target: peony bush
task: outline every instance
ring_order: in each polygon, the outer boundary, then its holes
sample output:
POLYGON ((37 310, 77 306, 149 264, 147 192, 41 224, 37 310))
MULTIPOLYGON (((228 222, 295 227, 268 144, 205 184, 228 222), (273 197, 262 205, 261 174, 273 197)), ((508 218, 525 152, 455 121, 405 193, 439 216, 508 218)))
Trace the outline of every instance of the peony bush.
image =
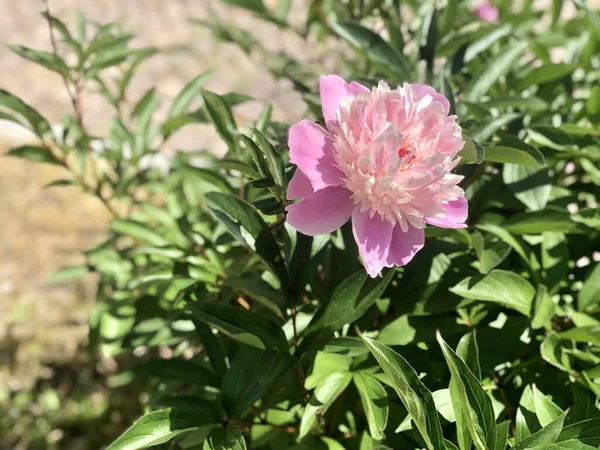
POLYGON ((202 88, 209 75, 201 74, 181 89, 162 120, 156 112, 163 99, 151 88, 129 108, 124 102, 138 66, 158 50, 130 46, 131 36, 115 24, 99 25, 81 20, 78 34, 48 12, 44 15, 54 36, 73 56, 14 46, 15 53, 61 75, 75 106, 58 133, 40 113, 7 91, 0 91, 0 118, 18 123, 38 136, 39 144, 11 149, 9 156, 62 166, 69 175, 51 186, 75 185, 101 200, 113 216, 106 242, 86 251, 86 265, 62 269, 53 280, 63 282, 90 272, 98 273, 97 306, 90 318, 89 351, 118 362, 110 385, 141 389, 140 418, 107 449, 370 449, 585 450, 600 447, 600 252, 600 86, 600 15, 583 1, 554 1, 545 9, 503 1, 474 4, 462 1, 312 0, 301 29, 290 13, 291 1, 226 0, 281 30, 313 43, 335 63, 339 74, 326 74, 284 52, 271 53, 251 32, 217 20, 202 24, 303 95, 307 119, 293 125, 271 121, 272 105, 266 104, 252 126, 239 126, 232 111, 249 97, 234 93, 219 95, 202 88), (211 124, 229 149, 225 157, 180 152, 158 167, 161 145, 181 128, 194 123, 211 124), (78 96, 87 89, 98 90, 115 110, 108 136, 91 136, 85 128, 78 96))

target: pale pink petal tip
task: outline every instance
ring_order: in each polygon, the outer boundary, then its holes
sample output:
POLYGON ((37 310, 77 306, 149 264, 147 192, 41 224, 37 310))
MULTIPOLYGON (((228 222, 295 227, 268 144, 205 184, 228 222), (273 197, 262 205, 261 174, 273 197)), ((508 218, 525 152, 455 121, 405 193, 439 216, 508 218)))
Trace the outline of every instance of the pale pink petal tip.
POLYGON ((340 104, 346 97, 353 97, 365 92, 369 92, 368 88, 356 82, 347 83, 344 79, 336 75, 324 75, 320 77, 320 94, 323 116, 328 127, 337 123, 340 104))
POLYGON ((464 222, 466 221, 468 214, 468 204, 466 198, 462 197, 457 200, 446 203, 444 206, 447 212, 447 216, 443 218, 431 217, 426 217, 425 220, 428 224, 444 228, 466 228, 467 226, 464 222))

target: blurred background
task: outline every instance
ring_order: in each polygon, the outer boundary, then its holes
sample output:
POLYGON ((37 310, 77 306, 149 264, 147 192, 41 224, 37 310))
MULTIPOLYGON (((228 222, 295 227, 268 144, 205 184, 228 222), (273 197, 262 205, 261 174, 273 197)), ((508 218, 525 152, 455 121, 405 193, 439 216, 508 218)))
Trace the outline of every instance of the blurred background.
MULTIPOLYGON (((90 277, 71 283, 48 283, 48 276, 62 266, 83 263, 81 252, 102 240, 109 218, 103 206, 91 196, 84 195, 78 188, 46 189, 44 185, 62 176, 61 169, 54 166, 33 164, 17 158, 0 158, 0 366, 0 450, 43 449, 99 449, 122 432, 140 413, 139 396, 134 387, 108 390, 117 364, 112 360, 101 360, 86 351, 87 319, 94 306, 94 279, 90 277)), ((327 43, 318 43, 283 33, 275 27, 254 19, 247 11, 224 5, 219 0, 51 0, 52 13, 68 24, 75 24, 77 12, 98 23, 116 22, 137 36, 134 46, 156 46, 162 52, 144 64, 133 83, 139 97, 149 86, 155 86, 162 97, 171 98, 192 78, 205 71, 214 72, 206 88, 219 93, 233 91, 252 95, 257 101, 246 103, 235 110, 240 125, 255 118, 266 100, 273 102, 273 120, 292 123, 305 115, 305 106, 289 81, 276 79, 235 46, 216 42, 210 31, 196 24, 213 16, 253 31, 267 49, 274 52, 282 50, 321 72, 335 72, 336 62, 327 59, 327 43)), ((13 54, 6 44, 19 44, 42 50, 51 50, 47 23, 39 14, 45 7, 41 0, 0 0, 0 59, 3 69, 0 87, 13 93, 34 106, 55 124, 72 109, 60 77, 13 54)), ((209 126, 189 126, 169 141, 167 151, 177 149, 224 151, 221 143, 209 126)), ((99 96, 88 92, 83 100, 86 128, 101 135, 108 129, 108 114, 99 96)), ((0 121, 0 155, 10 147, 27 143, 33 138, 6 122, 0 121)), ((302 28, 306 18, 307 0, 294 0, 290 17, 302 28)), ((551 0, 536 0, 534 8, 545 8, 551 0)), ((565 3, 564 15, 572 14, 573 4, 565 3)))
MULTIPOLYGON (((1 157, 0 162, 0 219, 2 226, 0 237, 0 449, 99 449, 115 437, 139 414, 137 393, 130 388, 109 395, 107 380, 115 369, 115 361, 94 359, 86 350, 87 320, 94 306, 94 279, 89 277, 77 282, 48 284, 47 278, 60 267, 83 263, 81 252, 100 242, 105 235, 109 217, 101 203, 74 187, 59 189, 43 188, 51 181, 64 176, 63 169, 50 165, 39 165, 16 158, 1 157)), ((138 97, 150 86, 155 86, 162 97, 170 99, 191 79, 205 71, 214 72, 206 87, 218 93, 233 91, 250 94, 260 101, 249 102, 236 109, 238 123, 256 117, 266 98, 273 103, 273 118, 287 123, 296 120, 304 113, 303 103, 287 82, 275 80, 235 46, 215 42, 210 31, 193 22, 208 19, 211 14, 245 28, 258 22, 246 11, 222 4, 216 0, 51 0, 52 13, 71 26, 76 22, 78 12, 99 23, 117 22, 136 36, 132 46, 156 46, 162 52, 144 64, 132 84, 138 97)), ((60 77, 15 55, 6 44, 18 44, 51 52, 48 26, 41 14, 45 5, 39 0, 0 0, 0 58, 3 70, 0 87, 20 97, 56 124, 72 108, 60 77)), ((321 64, 318 54, 297 37, 285 35, 261 21, 259 36, 270 51, 285 49, 300 59, 321 64)), ((169 149, 211 150, 218 153, 224 150, 212 127, 199 125, 187 128, 169 140, 169 149)), ((108 123, 106 107, 100 96, 89 93, 83 99, 86 128, 99 134, 106 133, 108 123)), ((33 138, 8 122, 0 121, 0 155, 12 147, 30 142, 33 138)), ((306 1, 294 1, 291 17, 303 23, 306 13, 306 1)))

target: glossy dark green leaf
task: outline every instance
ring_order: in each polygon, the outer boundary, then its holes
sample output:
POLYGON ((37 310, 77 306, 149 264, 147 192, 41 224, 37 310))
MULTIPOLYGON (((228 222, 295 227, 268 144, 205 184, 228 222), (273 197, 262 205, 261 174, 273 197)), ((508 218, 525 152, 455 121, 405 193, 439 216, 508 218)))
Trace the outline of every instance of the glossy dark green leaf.
POLYGON ((377 65, 381 66, 383 70, 391 70, 397 75, 405 78, 408 72, 408 64, 401 55, 396 52, 381 36, 369 29, 357 23, 338 22, 333 24, 335 32, 377 65))
POLYGON ((216 428, 212 430, 205 442, 202 450, 246 450, 247 448, 244 437, 240 430, 228 427, 216 428))
POLYGON ((288 284, 287 277, 287 271, 283 263, 283 258, 270 230, 255 208, 250 204, 231 195, 213 192, 205 195, 206 203, 213 212, 224 224, 232 235, 243 244, 261 256, 281 281, 284 292, 288 284))
POLYGON ((512 448, 515 450, 546 450, 555 442, 562 430, 564 421, 567 413, 566 411, 545 427, 530 436, 519 442, 512 448))
POLYGON ((287 185, 284 162, 282 157, 275 149, 266 137, 266 136, 256 129, 252 129, 259 148, 264 154, 275 184, 285 189, 287 185))
POLYGON ((369 349, 391 381, 392 385, 411 417, 429 450, 443 448, 443 441, 441 427, 434 401, 431 393, 419 379, 418 375, 405 359, 388 347, 372 339, 362 336, 369 349))
POLYGON ((544 232, 557 232, 568 233, 574 231, 577 225, 571 220, 568 212, 556 209, 550 209, 549 207, 541 211, 536 211, 516 216, 507 221, 504 225, 505 230, 515 235, 530 234, 538 234, 544 232))
POLYGON ((507 446, 509 433, 511 422, 507 420, 498 424, 497 423, 496 432, 496 441, 495 450, 505 450, 507 446))
POLYGON ((380 440, 384 438, 384 431, 387 425, 388 413, 388 399, 387 394, 383 386, 377 379, 370 375, 365 373, 360 372, 353 375, 354 383, 359 393, 366 416, 370 434, 373 439, 380 440))
POLYGON ((525 143, 517 138, 506 137, 496 144, 486 147, 485 160, 489 162, 508 163, 533 166, 538 168, 545 167, 546 163, 543 155, 538 149, 531 145, 525 143))
POLYGON ((284 352, 287 352, 288 347, 286 338, 280 326, 272 320, 259 314, 240 308, 228 305, 197 302, 190 305, 190 311, 195 318, 215 328, 225 335, 235 340, 257 348, 262 350, 269 349, 278 349, 284 352))
POLYGON ((258 13, 267 13, 268 11, 265 6, 262 0, 224 0, 224 2, 236 6, 258 13))
POLYGON ((133 450, 144 449, 158 445, 167 442, 179 434, 197 427, 212 423, 200 415, 192 415, 187 412, 181 412, 170 409, 152 412, 142 417, 137 421, 116 440, 109 446, 107 450, 133 450))
POLYGON ((461 401, 462 408, 467 408, 468 412, 465 415, 465 420, 475 447, 482 450, 495 448, 496 438, 496 428, 494 411, 492 405, 491 399, 483 389, 479 381, 466 364, 446 343, 438 332, 438 340, 447 363, 453 378, 456 382, 457 392, 461 401))
POLYGON ((475 332, 469 332, 461 337, 456 350, 456 354, 463 360, 478 380, 481 380, 481 369, 479 361, 480 360, 479 353, 475 332))
POLYGON ((564 411, 559 407, 549 398, 538 389, 536 385, 533 385, 532 390, 534 406, 537 418, 542 427, 546 426, 559 417, 564 411))
POLYGON ((134 367, 134 371, 140 375, 157 377, 163 380, 169 379, 191 384, 199 385, 218 386, 217 380, 215 374, 203 366, 192 361, 175 359, 156 359, 145 362, 134 367))
POLYGON ((394 275, 394 270, 388 270, 382 278, 371 279, 366 282, 367 278, 367 274, 362 270, 345 279, 335 290, 323 314, 314 325, 310 329, 317 329, 328 326, 337 329, 360 318, 379 298, 393 277, 394 275))
POLYGON ((559 336, 555 333, 549 333, 544 339, 540 347, 540 353, 543 359, 550 364, 566 372, 572 372, 571 365, 568 355, 562 350, 562 342, 559 336))
POLYGON ((235 355, 231 362, 231 366, 223 378, 221 389, 223 393, 223 403, 225 408, 232 417, 242 415, 269 392, 285 373, 291 369, 294 363, 293 358, 287 354, 271 351, 263 351, 250 347, 241 347, 235 355))
POLYGON ((486 275, 474 277, 468 277, 450 289, 454 293, 463 297, 471 299, 496 303, 519 312, 529 317, 532 304, 535 294, 535 289, 528 281, 516 273, 497 269, 490 272, 486 275))
POLYGON ((590 450, 597 449, 600 445, 600 418, 588 419, 569 425, 563 428, 556 440, 554 444, 547 448, 550 450, 590 450))

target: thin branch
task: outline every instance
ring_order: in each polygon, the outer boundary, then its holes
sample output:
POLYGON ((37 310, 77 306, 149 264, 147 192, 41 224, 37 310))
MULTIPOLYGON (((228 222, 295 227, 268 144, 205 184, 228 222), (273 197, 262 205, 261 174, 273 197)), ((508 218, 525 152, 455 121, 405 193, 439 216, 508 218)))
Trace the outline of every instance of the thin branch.
POLYGON ((513 435, 515 431, 515 409, 510 403, 506 394, 502 380, 494 373, 492 373, 492 378, 496 386, 505 407, 506 413, 513 429, 513 435))
MULTIPOLYGON (((69 96, 78 123, 83 131, 83 119, 81 107, 82 88, 81 79, 78 79, 75 85, 75 93, 71 88, 69 81, 65 75, 61 74, 62 79, 66 90, 69 96)), ((44 7, 44 14, 47 20, 51 44, 55 56, 59 57, 57 44, 52 23, 52 17, 50 5, 50 0, 42 0, 44 7)))
POLYGON ((283 224, 286 220, 286 216, 284 214, 283 216, 276 221, 276 222, 269 224, 269 228, 272 229, 277 227, 283 224))
POLYGON ((287 433, 292 434, 298 433, 296 427, 289 425, 278 425, 268 422, 260 422, 256 423, 250 422, 228 422, 226 426, 233 428, 239 428, 248 429, 254 426, 261 425, 265 425, 274 428, 281 429, 287 433))
POLYGON ((301 385, 304 391, 305 400, 308 405, 310 399, 310 395, 308 391, 305 386, 305 377, 304 372, 302 368, 301 361, 301 356, 299 351, 296 318, 297 313, 296 304, 296 297, 295 292, 291 292, 290 294, 292 306, 291 309, 293 336, 294 355, 296 358, 296 368, 301 385))

